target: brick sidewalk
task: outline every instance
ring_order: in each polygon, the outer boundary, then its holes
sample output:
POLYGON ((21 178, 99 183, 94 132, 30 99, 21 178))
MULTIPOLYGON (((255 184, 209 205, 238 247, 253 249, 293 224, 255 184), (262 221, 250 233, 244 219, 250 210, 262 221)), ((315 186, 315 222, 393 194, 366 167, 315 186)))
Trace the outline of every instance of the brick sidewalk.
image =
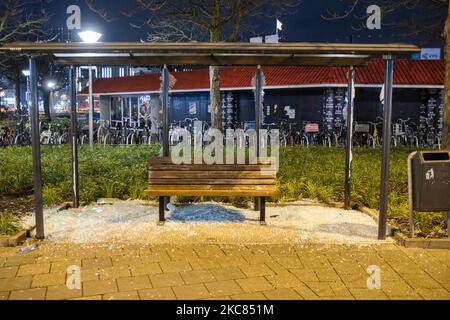
POLYGON ((17 254, 17 248, 0 248, 0 299, 224 299, 450 299, 450 250, 406 249, 393 244, 386 244, 366 247, 313 245, 297 246, 275 245, 219 245, 211 244, 180 246, 169 245, 149 246, 123 246, 112 248, 101 245, 89 247, 52 243, 45 243, 37 250, 24 255, 17 254), (68 289, 66 285, 66 270, 71 264, 81 267, 82 289, 68 289), (381 269, 381 290, 368 290, 367 285, 368 274, 366 270, 369 265, 378 265, 381 269))

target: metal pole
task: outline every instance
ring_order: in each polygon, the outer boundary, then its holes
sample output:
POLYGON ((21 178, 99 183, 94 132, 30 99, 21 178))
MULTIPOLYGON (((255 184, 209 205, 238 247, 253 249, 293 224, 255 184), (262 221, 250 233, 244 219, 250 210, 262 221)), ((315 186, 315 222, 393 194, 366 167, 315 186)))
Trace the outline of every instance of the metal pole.
POLYGON ((93 121, 94 113, 94 108, 93 93, 92 66, 89 66, 89 150, 93 152, 94 144, 94 119, 93 121))
POLYGON ((262 72, 261 67, 259 64, 256 71, 255 82, 255 127, 257 138, 257 145, 256 143, 257 150, 256 154, 258 158, 260 154, 260 140, 259 142, 260 132, 259 132, 261 125, 261 120, 262 110, 261 106, 262 102, 262 72))
POLYGON ((31 94, 31 128, 32 132, 31 136, 32 140, 33 177, 34 187, 35 214, 36 232, 36 239, 44 239, 45 236, 44 231, 43 204, 42 193, 41 159, 40 148, 39 119, 38 100, 37 77, 36 62, 34 57, 29 57, 29 63, 31 94))
POLYGON ((164 65, 162 72, 161 98, 162 105, 163 119, 163 156, 168 158, 169 154, 169 113, 169 104, 168 106, 169 100, 168 94, 169 88, 169 73, 168 69, 166 65, 164 65))
POLYGON ((70 71, 70 78, 71 100, 71 136, 72 158, 72 173, 73 195, 73 207, 78 209, 79 203, 79 185, 78 162, 77 134, 77 112, 76 89, 76 66, 72 65, 70 71))
POLYGON ((121 125, 123 129, 124 126, 124 122, 125 124, 124 117, 124 108, 123 97, 121 97, 121 125))
POLYGON ((389 164, 391 140, 391 129, 392 107, 394 61, 391 55, 383 58, 386 60, 385 65, 385 83, 384 106, 383 140, 382 166, 381 175, 380 202, 379 222, 378 233, 378 239, 383 241, 386 237, 387 214, 389 195, 388 196, 389 188, 389 164))
MULTIPOLYGON (((129 120, 129 125, 131 126, 133 118, 132 120, 132 109, 131 102, 130 104, 127 98, 128 103, 129 120)), ((124 99, 126 99, 126 98, 122 98, 123 103, 125 103, 124 99)))
POLYGON ((414 152, 409 155, 407 159, 408 177, 408 196, 409 218, 409 234, 410 238, 414 238, 414 214, 413 203, 412 176, 412 161, 413 157, 418 153, 414 152))
MULTIPOLYGON (((261 125, 262 107, 261 108, 262 100, 262 70, 259 64, 256 71, 255 80, 255 127, 257 140, 256 147, 257 149, 256 151, 257 159, 260 155, 260 129, 261 125)), ((261 207, 261 198, 255 196, 254 201, 254 205, 255 211, 260 211, 261 207)))
POLYGON ((353 126, 354 104, 354 84, 355 74, 353 66, 351 66, 348 73, 347 106, 347 119, 346 152, 346 156, 345 179, 345 187, 344 208, 347 210, 351 209, 351 185, 352 163, 353 157, 352 153, 353 135, 353 126))
MULTIPOLYGON (((169 147, 169 73, 168 69, 166 65, 164 65, 162 72, 161 96, 163 118, 163 156, 168 157, 170 152, 169 147)), ((167 206, 170 201, 170 197, 164 197, 164 207, 167 211, 167 206)))

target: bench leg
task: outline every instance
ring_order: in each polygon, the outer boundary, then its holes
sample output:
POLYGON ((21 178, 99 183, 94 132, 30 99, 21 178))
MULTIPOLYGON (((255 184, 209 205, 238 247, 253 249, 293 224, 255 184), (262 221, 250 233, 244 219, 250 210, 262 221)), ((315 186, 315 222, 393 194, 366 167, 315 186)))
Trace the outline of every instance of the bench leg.
POLYGON ((261 197, 259 198, 260 206, 260 223, 264 225, 266 224, 265 209, 265 197, 261 197))
POLYGON ((165 222, 165 201, 166 197, 161 197, 160 195, 159 200, 159 224, 161 224, 165 222))
POLYGON ((261 205, 260 198, 258 197, 254 197, 254 210, 256 211, 260 211, 261 205))

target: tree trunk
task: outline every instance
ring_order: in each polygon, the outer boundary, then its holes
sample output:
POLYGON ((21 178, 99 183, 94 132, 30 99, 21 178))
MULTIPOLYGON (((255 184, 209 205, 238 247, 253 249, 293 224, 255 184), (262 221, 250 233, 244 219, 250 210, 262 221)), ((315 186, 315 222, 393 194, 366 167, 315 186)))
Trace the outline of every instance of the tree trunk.
POLYGON ((450 148, 450 4, 448 10, 448 14, 446 22, 444 31, 445 43, 445 75, 444 92, 445 100, 444 104, 443 121, 443 125, 442 142, 443 148, 449 150, 450 148))
POLYGON ((220 71, 219 66, 209 66, 210 80, 210 94, 211 116, 211 127, 222 131, 222 116, 220 90, 220 71))

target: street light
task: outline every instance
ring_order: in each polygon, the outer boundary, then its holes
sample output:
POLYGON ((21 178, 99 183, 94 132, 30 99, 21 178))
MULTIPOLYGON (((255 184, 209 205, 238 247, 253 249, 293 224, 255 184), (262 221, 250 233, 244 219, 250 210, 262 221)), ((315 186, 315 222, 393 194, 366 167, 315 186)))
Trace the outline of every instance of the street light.
POLYGON ((86 31, 78 33, 79 37, 81 38, 84 43, 96 43, 102 36, 102 34, 94 31, 86 31))
POLYGON ((48 80, 46 84, 46 87, 51 90, 52 88, 53 90, 56 86, 56 82, 52 80, 48 80))
MULTIPOLYGON (((94 135, 93 130, 94 124, 93 120, 94 112, 93 89, 92 91, 93 86, 92 81, 92 66, 89 66, 89 150, 93 152, 94 135)), ((84 32, 77 33, 84 43, 96 43, 102 36, 102 34, 94 31, 84 31, 84 32)))
POLYGON ((22 74, 27 77, 31 76, 30 75, 30 70, 22 70, 22 74))

